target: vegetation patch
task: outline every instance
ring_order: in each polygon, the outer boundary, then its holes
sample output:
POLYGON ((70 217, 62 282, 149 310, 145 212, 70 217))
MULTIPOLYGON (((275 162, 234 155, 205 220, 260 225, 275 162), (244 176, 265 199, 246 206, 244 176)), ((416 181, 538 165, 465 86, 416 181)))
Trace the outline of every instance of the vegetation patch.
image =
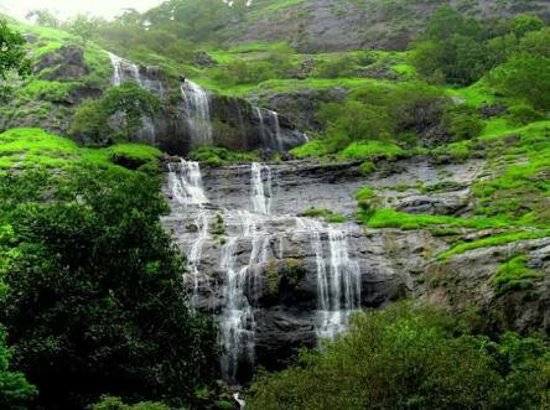
POLYGON ((482 248, 499 246, 524 240, 541 239, 550 236, 550 230, 535 230, 531 231, 519 231, 494 235, 489 237, 470 242, 460 243, 455 245, 448 250, 438 255, 438 260, 445 260, 457 255, 464 253, 471 250, 482 248))
POLYGON ((235 152, 221 147, 201 146, 192 151, 188 156, 189 160, 198 161, 214 167, 239 163, 242 162, 254 162, 260 160, 259 154, 254 152, 235 152))
POLYGON ((501 265, 498 269, 492 281, 495 292, 500 295, 515 290, 523 290, 531 288, 533 285, 533 280, 541 279, 545 278, 543 274, 527 267, 527 258, 522 255, 512 258, 501 265))
POLYGON ((316 218, 320 218, 324 219, 327 223, 343 223, 346 221, 346 217, 343 215, 324 208, 319 208, 312 206, 300 214, 302 216, 316 218))

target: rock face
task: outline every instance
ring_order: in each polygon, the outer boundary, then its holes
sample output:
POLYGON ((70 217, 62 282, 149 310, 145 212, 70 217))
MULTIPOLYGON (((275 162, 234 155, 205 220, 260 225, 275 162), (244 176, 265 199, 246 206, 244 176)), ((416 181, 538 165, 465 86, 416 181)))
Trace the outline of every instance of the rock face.
MULTIPOLYGON (((301 347, 313 347, 321 338, 330 338, 346 328, 348 314, 362 308, 378 308, 405 297, 423 298, 441 303, 458 310, 465 310, 473 304, 483 312, 504 311, 509 326, 520 331, 540 329, 550 332, 549 304, 550 258, 550 239, 541 239, 470 251, 445 261, 436 257, 450 247, 451 237, 434 234, 427 230, 367 229, 352 222, 356 206, 352 195, 361 186, 375 187, 386 199, 388 206, 413 212, 464 215, 470 211, 470 185, 484 170, 484 162, 476 161, 451 165, 434 165, 422 158, 403 161, 394 173, 377 172, 367 177, 363 176, 355 163, 328 165, 300 162, 267 165, 257 164, 201 169, 196 162, 168 163, 168 178, 165 190, 172 208, 171 214, 163 220, 164 225, 187 255, 190 266, 185 285, 197 310, 215 315, 220 324, 220 335, 227 353, 221 364, 224 375, 231 382, 248 381, 255 365, 262 365, 269 369, 281 368, 301 347), (500 296, 493 291, 492 280, 499 265, 519 253, 526 256, 530 267, 546 273, 545 280, 535 281, 528 299, 524 292, 511 292, 500 296), (350 222, 335 224, 298 216, 312 205, 345 214, 350 222), (423 180, 427 193, 421 195, 414 186, 423 180), (410 186, 405 190, 395 187, 410 186)), ((451 241, 476 239, 469 230, 463 230, 451 241)))
POLYGON ((114 72, 112 82, 116 85, 129 80, 135 81, 158 96, 165 103, 163 113, 152 119, 144 119, 144 126, 138 137, 141 141, 159 146, 163 150, 171 154, 184 155, 199 145, 213 145, 235 150, 247 150, 266 149, 282 152, 304 143, 307 139, 291 121, 273 111, 252 106, 249 102, 243 99, 227 97, 215 94, 203 89, 188 79, 183 78, 176 85, 167 78, 155 67, 142 67, 111 54, 111 60, 114 72))
POLYGON ((45 80, 52 81, 65 81, 78 79, 90 73, 90 69, 85 62, 84 57, 84 51, 81 47, 74 45, 65 45, 52 52, 45 54, 35 66, 34 70, 36 74, 42 73, 41 77, 45 80), (43 73, 45 67, 49 69, 46 73, 43 73))
MULTIPOLYGON (((370 48, 405 50, 421 29, 424 23, 432 14, 434 9, 445 3, 434 1, 405 1, 383 2, 374 0, 356 1, 309 0, 289 3, 286 7, 281 7, 274 10, 262 10, 255 19, 245 19, 242 23, 232 30, 231 43, 243 43, 285 41, 290 41, 293 47, 305 52, 321 52, 351 50, 370 48)), ((538 14, 542 17, 548 19, 548 5, 546 1, 504 2, 497 0, 473 0, 466 2, 449 2, 464 14, 470 16, 489 19, 521 13, 538 14)))
MULTIPOLYGON (((28 102, 30 110, 38 110, 42 105, 47 106, 48 116, 19 115, 19 107, 14 105, 13 114, 0 117, 0 128, 10 128, 24 126, 38 126, 53 132, 68 133, 72 117, 78 104, 87 98, 95 99, 100 98, 108 84, 119 85, 127 81, 134 81, 160 98, 163 103, 163 111, 154 118, 143 117, 143 126, 136 137, 137 141, 155 145, 170 154, 184 155, 199 145, 215 145, 234 150, 250 151, 260 149, 275 152, 283 152, 306 142, 307 138, 289 118, 269 109, 256 107, 244 99, 227 97, 207 91, 188 79, 182 78, 183 82, 168 77, 156 66, 141 66, 109 53, 112 69, 110 78, 103 87, 82 79, 92 72, 84 57, 84 49, 75 45, 67 45, 42 56, 33 69, 40 79, 66 84, 67 92, 44 92, 37 97, 37 101, 28 102)), ((206 63, 206 56, 202 54, 201 59, 206 63)))

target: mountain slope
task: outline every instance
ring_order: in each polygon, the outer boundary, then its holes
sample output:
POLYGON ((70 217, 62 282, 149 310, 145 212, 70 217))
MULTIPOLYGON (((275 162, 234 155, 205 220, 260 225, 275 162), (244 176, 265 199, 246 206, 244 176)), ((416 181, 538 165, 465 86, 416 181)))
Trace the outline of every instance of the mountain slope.
POLYGON ((298 0, 277 2, 266 0, 253 4, 252 9, 245 17, 243 21, 226 29, 224 33, 232 44, 260 42, 287 41, 298 50, 310 52, 329 51, 340 51, 364 48, 403 50, 416 35, 434 10, 443 4, 450 4, 458 9, 461 13, 483 19, 492 19, 522 13, 530 13, 542 15, 546 20, 550 19, 548 3, 544 1, 509 1, 485 0, 463 1, 458 0, 448 1, 397 0, 389 1, 367 0, 344 0, 340 1, 324 0, 298 0))

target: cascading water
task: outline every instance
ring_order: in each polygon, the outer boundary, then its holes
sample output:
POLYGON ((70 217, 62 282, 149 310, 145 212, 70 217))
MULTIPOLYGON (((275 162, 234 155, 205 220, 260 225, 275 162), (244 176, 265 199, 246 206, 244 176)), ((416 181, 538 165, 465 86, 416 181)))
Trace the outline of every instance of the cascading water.
MULTIPOLYGON (((348 248, 349 231, 345 225, 333 225, 314 219, 285 214, 273 215, 273 200, 274 171, 269 165, 253 163, 246 169, 250 184, 248 207, 240 205, 231 209, 217 207, 209 203, 202 187, 202 180, 199 163, 182 161, 177 164, 171 164, 168 184, 173 201, 182 206, 183 222, 178 222, 179 226, 194 226, 192 232, 187 228, 183 236, 189 262, 189 274, 193 279, 193 306, 207 306, 209 298, 204 292, 219 292, 208 283, 213 280, 202 259, 205 252, 207 260, 211 261, 213 253, 217 266, 209 269, 219 270, 222 278, 219 305, 210 308, 216 313, 220 323, 220 337, 225 353, 221 361, 221 367, 225 380, 235 384, 247 379, 251 372, 256 359, 256 345, 259 311, 267 280, 266 271, 268 266, 276 269, 278 261, 285 261, 285 243, 290 243, 289 252, 293 252, 293 244, 303 241, 307 244, 304 252, 315 257, 317 308, 313 316, 315 332, 318 338, 334 338, 337 333, 345 330, 349 313, 360 308, 361 290, 361 276, 358 264, 353 259, 348 248), (219 239, 208 231, 214 227, 208 220, 213 220, 223 214, 224 235, 221 248, 219 239)), ((289 253, 288 258, 296 257, 289 253)))
POLYGON ((346 231, 325 226, 319 221, 306 218, 297 218, 297 228, 305 231, 310 237, 311 246, 315 256, 317 272, 317 294, 318 306, 316 330, 318 337, 322 339, 326 338, 333 339, 339 333, 343 332, 346 328, 349 314, 360 308, 361 298, 361 273, 358 263, 349 256, 346 231), (328 264, 326 253, 323 247, 322 235, 328 238, 328 264))
POLYGON ((251 203, 252 211, 258 213, 269 215, 271 213, 272 197, 273 194, 272 189, 272 175, 270 167, 256 163, 252 163, 251 168, 251 203))
POLYGON ((182 159, 178 165, 169 164, 169 181, 170 189, 178 203, 185 205, 201 205, 207 203, 208 200, 204 192, 202 181, 202 175, 200 170, 200 166, 198 162, 186 161, 182 159))
MULTIPOLYGON (((147 67, 148 76, 145 77, 141 76, 139 66, 112 53, 108 53, 113 69, 113 76, 111 81, 114 86, 118 86, 127 81, 135 81, 142 87, 156 94, 159 98, 164 99, 164 90, 161 82, 151 78, 151 68, 147 67)), ((156 140, 156 131, 154 122, 149 116, 143 116, 142 119, 143 124, 142 128, 139 132, 140 137, 154 144, 156 140)))
POLYGON ((181 86, 181 90, 185 105, 185 113, 192 140, 194 146, 207 145, 212 145, 212 126, 210 112, 210 98, 207 92, 198 85, 187 79, 181 86))
POLYGON ((280 152, 284 152, 284 148, 278 112, 262 108, 255 107, 255 112, 258 119, 259 130, 262 141, 265 146, 280 152))

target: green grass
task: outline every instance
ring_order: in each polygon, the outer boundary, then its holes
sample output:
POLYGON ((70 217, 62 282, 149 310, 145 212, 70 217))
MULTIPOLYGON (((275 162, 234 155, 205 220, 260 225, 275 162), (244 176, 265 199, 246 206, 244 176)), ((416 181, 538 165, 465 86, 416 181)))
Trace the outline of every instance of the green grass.
POLYGON ((253 162, 261 160, 259 154, 255 152, 234 152, 222 147, 201 146, 192 151, 188 156, 188 158, 194 161, 198 161, 206 164, 210 166, 220 166, 234 164, 244 162, 253 162))
MULTIPOLYGON (((388 208, 383 208, 375 211, 372 215, 366 218, 359 212, 359 220, 371 228, 397 228, 405 230, 410 230, 427 228, 432 227, 458 227, 479 229, 494 228, 505 228, 510 226, 511 222, 500 218, 479 218, 475 217, 469 218, 459 218, 450 216, 446 216, 422 214, 412 214, 398 211, 388 208)), ((359 195, 364 194, 360 190, 359 195)))
POLYGON ((312 206, 301 213, 301 216, 309 217, 314 218, 321 218, 325 220, 325 222, 332 223, 343 223, 347 220, 344 215, 338 213, 334 213, 334 212, 328 209, 323 208, 319 208, 312 206))
POLYGON ((497 100, 492 92, 483 81, 477 83, 465 88, 446 88, 446 92, 451 96, 456 98, 461 101, 463 101, 466 105, 477 108, 483 105, 488 104, 494 104, 497 100))
POLYGON ((539 280, 544 278, 543 274, 527 267, 527 260, 525 256, 521 255, 512 258, 502 264, 498 269, 492 281, 493 287, 496 293, 499 295, 515 290, 523 290, 531 288, 533 285, 533 280, 539 280))
POLYGON ((320 139, 316 139, 310 141, 305 144, 295 148, 290 151, 292 155, 298 158, 321 157, 330 154, 330 150, 325 141, 320 139))
POLYGON ((339 154, 340 157, 344 159, 363 160, 368 160, 385 159, 392 160, 406 155, 406 151, 394 144, 390 143, 386 143, 374 140, 363 141, 352 143, 339 154))
POLYGON ((438 260, 446 260, 452 257, 466 252, 472 250, 482 248, 499 246, 524 240, 538 239, 550 236, 550 230, 544 230, 520 231, 500 234, 481 239, 475 241, 457 244, 448 250, 438 255, 438 260))
POLYGON ((43 167, 51 169, 62 168, 80 163, 92 163, 103 166, 114 166, 111 160, 115 154, 141 160, 145 163, 158 164, 161 154, 159 150, 150 146, 135 144, 123 144, 97 149, 80 147, 72 140, 48 133, 40 129, 26 128, 8 130, 0 135, 0 170, 4 172, 17 169, 21 170, 36 167, 43 167))

